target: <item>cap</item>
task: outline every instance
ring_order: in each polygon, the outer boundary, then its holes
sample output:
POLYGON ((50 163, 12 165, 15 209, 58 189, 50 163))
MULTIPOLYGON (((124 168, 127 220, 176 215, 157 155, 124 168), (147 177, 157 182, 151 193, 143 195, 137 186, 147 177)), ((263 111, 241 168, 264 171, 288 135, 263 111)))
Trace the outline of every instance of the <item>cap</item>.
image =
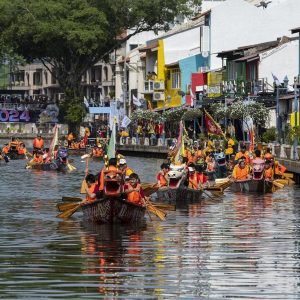
POLYGON ((126 160, 127 159, 121 158, 119 162, 119 164, 122 164, 120 165, 125 164, 127 163, 126 160))
POLYGON ((191 173, 192 172, 196 170, 192 167, 188 167, 188 169, 191 173))

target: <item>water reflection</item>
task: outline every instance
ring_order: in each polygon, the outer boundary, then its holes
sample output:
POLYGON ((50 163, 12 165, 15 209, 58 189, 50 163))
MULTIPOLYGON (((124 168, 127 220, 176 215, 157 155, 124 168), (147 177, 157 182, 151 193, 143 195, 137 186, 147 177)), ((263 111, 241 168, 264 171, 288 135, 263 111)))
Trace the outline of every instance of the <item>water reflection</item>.
MULTIPOLYGON (((74 163, 78 171, 72 174, 63 174, 52 172, 33 172, 24 169, 24 161, 11 161, 9 165, 1 166, 2 175, 0 189, 2 206, 0 212, 0 298, 7 299, 25 298, 30 299, 134 299, 174 299, 178 298, 195 299, 299 299, 299 209, 299 188, 287 188, 276 193, 263 196, 225 193, 224 196, 212 195, 212 199, 206 195, 201 202, 181 205, 177 212, 169 212, 166 223, 154 218, 137 227, 82 224, 80 212, 69 221, 61 221, 55 217, 57 213, 55 205, 62 195, 78 196, 80 185, 84 170, 84 164, 76 157, 74 163)), ((128 158, 129 165, 134 166, 144 181, 153 182, 161 161, 157 160, 128 158)), ((90 170, 96 173, 101 167, 101 163, 91 163, 90 170)))

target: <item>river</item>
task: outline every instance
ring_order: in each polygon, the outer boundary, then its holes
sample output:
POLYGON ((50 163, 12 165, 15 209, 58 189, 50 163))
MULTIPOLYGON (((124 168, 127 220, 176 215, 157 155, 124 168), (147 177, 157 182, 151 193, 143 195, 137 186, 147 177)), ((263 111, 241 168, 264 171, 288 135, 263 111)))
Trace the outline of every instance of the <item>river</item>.
MULTIPOLYGON (((77 213, 70 220, 64 221, 57 218, 56 203, 64 196, 78 196, 83 177, 85 164, 79 158, 74 156, 74 164, 78 170, 73 173, 66 174, 28 170, 24 169, 25 161, 11 161, 7 164, 0 163, 1 178, 0 183, 1 204, 0 217, 0 299, 200 299, 300 299, 299 274, 300 255, 299 250, 299 229, 300 197, 298 188, 284 188, 273 195, 257 196, 250 196, 225 192, 224 196, 212 199, 205 196, 199 203, 182 206, 174 212, 170 212, 164 222, 153 217, 151 222, 147 215, 144 225, 136 226, 114 226, 86 224, 81 222, 81 213, 77 213)), ((143 181, 154 181, 154 175, 159 168, 161 160, 134 158, 128 157, 128 164, 136 170, 143 181)), ((101 163, 90 163, 91 172, 100 171, 101 163)))

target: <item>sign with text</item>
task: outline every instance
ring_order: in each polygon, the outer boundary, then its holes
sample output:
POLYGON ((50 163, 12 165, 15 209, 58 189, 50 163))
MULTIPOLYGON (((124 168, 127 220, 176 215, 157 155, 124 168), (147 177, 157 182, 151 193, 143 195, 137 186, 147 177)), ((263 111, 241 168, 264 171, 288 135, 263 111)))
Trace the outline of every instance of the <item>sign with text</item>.
POLYGON ((22 111, 16 110, 3 109, 1 110, 0 111, 0 122, 32 122, 37 118, 32 118, 31 113, 27 110, 20 110, 22 111))

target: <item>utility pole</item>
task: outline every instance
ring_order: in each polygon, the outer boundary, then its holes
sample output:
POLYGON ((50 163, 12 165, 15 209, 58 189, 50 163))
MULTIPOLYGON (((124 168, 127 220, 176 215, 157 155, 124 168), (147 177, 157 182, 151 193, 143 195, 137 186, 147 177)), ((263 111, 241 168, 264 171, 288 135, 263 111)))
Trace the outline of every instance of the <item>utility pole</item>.
MULTIPOLYGON (((298 126, 298 97, 297 93, 300 89, 299 88, 300 81, 299 83, 300 77, 300 27, 293 29, 291 31, 292 34, 298 33, 298 75, 294 83, 294 104, 295 122, 295 127, 298 126)), ((293 148, 294 159, 295 159, 297 151, 298 142, 298 138, 296 137, 295 136, 294 143, 294 150, 293 148)))

